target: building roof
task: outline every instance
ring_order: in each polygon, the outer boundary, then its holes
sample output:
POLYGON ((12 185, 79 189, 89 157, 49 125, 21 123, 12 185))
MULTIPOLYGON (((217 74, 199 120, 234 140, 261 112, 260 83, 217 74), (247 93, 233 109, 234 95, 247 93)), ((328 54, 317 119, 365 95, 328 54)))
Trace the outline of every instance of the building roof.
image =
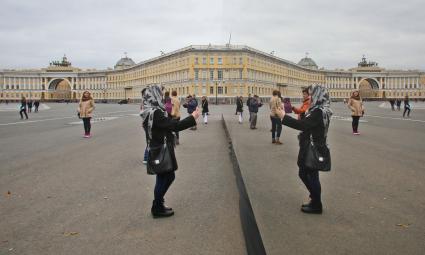
POLYGON ((132 59, 127 57, 126 55, 125 57, 121 58, 116 64, 114 67, 114 69, 122 69, 130 67, 135 65, 135 63, 132 59))
POLYGON ((308 68, 313 69, 318 69, 318 67, 314 60, 306 56, 307 57, 302 58, 298 63, 298 65, 308 68))

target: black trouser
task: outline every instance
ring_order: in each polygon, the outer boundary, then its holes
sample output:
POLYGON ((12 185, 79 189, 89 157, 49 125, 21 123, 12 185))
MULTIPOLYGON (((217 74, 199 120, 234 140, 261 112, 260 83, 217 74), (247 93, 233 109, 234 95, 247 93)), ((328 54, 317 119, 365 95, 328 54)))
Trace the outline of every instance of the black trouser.
POLYGON ((82 118, 84 126, 85 133, 88 134, 90 133, 91 127, 91 122, 90 124, 91 117, 86 117, 88 118, 82 118))
POLYGON ((26 108, 22 108, 24 109, 21 109, 19 113, 20 113, 21 119, 23 119, 23 114, 21 113, 24 113, 26 117, 27 120, 28 118, 28 117, 27 113, 26 108))
POLYGON ((354 133, 357 133, 358 132, 358 128, 360 116, 352 116, 352 128, 354 133))
POLYGON ((282 123, 280 119, 281 118, 275 117, 271 117, 272 127, 272 139, 279 138, 280 138, 281 133, 282 129, 282 123))
POLYGON ((404 118, 407 111, 407 115, 409 118, 410 114, 410 110, 411 112, 410 108, 405 107, 404 109, 403 116, 404 118))
POLYGON ((303 168, 299 168, 299 176, 300 178, 303 182, 308 190, 309 191, 313 206, 321 206, 321 186, 319 178, 319 172, 316 170, 312 170, 303 168))
POLYGON ((175 174, 173 170, 172 172, 161 174, 157 174, 156 177, 156 182, 154 190, 154 202, 156 205, 160 205, 164 203, 164 197, 175 178, 175 174))
POLYGON ((35 112, 39 112, 38 111, 39 106, 37 105, 35 105, 35 112))

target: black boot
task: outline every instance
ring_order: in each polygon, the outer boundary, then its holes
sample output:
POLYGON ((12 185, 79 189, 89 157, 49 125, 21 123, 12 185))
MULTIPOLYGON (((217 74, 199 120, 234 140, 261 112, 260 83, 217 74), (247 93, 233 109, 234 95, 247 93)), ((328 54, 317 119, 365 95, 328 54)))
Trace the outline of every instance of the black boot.
POLYGON ((169 209, 171 210, 167 210, 164 206, 162 202, 158 202, 154 200, 153 203, 151 210, 152 216, 155 218, 165 217, 169 217, 173 215, 174 215, 174 211, 170 208, 169 209))
POLYGON ((174 210, 170 207, 168 207, 163 203, 166 201, 162 200, 162 207, 167 211, 172 211, 174 210))
POLYGON ((322 214, 322 205, 323 204, 319 203, 310 202, 308 205, 304 206, 301 207, 301 211, 305 213, 312 214, 322 214))

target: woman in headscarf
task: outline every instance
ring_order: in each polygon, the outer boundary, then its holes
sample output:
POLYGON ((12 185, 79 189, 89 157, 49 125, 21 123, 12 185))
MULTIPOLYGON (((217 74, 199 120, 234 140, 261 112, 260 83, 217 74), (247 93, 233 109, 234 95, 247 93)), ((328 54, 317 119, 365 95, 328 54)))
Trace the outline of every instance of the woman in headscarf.
POLYGON ((166 144, 171 156, 173 168, 171 172, 156 175, 156 182, 154 190, 154 198, 151 210, 153 217, 168 217, 173 215, 174 211, 164 205, 164 196, 175 178, 175 174, 174 171, 178 169, 177 161, 174 150, 174 136, 172 132, 181 131, 195 125, 196 121, 200 114, 198 109, 181 121, 171 118, 166 111, 162 98, 163 97, 162 88, 158 85, 150 85, 142 91, 142 99, 143 109, 141 113, 144 128, 147 133, 150 147, 156 147, 164 144, 164 138, 166 138, 166 144))
POLYGON ((330 106, 330 101, 328 92, 325 87, 318 85, 312 85, 308 87, 311 98, 311 103, 305 118, 299 119, 295 119, 281 111, 281 116, 283 117, 282 124, 301 131, 299 135, 299 144, 300 148, 298 156, 299 177, 304 183, 310 194, 310 200, 308 203, 301 206, 301 211, 305 213, 311 213, 320 214, 322 213, 321 190, 321 186, 319 178, 319 169, 311 169, 305 166, 305 155, 310 142, 310 137, 312 137, 313 141, 319 152, 323 151, 326 144, 326 139, 332 113, 330 106))
POLYGON ((358 130, 360 116, 361 118, 364 114, 364 107, 360 96, 359 91, 355 90, 357 91, 353 91, 347 105, 351 109, 352 113, 352 127, 353 133, 354 135, 358 135, 360 134, 358 130))

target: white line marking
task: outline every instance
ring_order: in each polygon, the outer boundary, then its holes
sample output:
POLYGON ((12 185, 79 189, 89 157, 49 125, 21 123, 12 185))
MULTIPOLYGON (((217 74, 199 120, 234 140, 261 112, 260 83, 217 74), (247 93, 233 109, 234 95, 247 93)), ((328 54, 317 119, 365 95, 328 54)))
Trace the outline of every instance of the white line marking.
POLYGON ((48 121, 54 120, 58 120, 72 118, 77 118, 74 116, 70 117, 54 118, 49 119, 35 120, 23 120, 20 122, 5 123, 1 124, 0 125, 1 126, 15 125, 20 124, 32 123, 48 121))
POLYGON ((424 120, 420 120, 407 118, 402 118, 386 117, 381 116, 369 115, 364 115, 367 117, 372 117, 386 119, 400 120, 407 121, 418 122, 425 123, 425 121, 424 120))
MULTIPOLYGON (((23 120, 20 122, 4 123, 0 123, 0 126, 19 125, 20 124, 33 123, 49 121, 56 120, 60 120, 73 118, 77 118, 77 116, 73 116, 69 117, 65 117, 55 118, 36 120, 23 120)), ((133 111, 117 111, 113 112, 99 113, 94 116, 94 118, 97 118, 97 116, 102 115, 115 113, 130 112, 135 112, 133 111)))

